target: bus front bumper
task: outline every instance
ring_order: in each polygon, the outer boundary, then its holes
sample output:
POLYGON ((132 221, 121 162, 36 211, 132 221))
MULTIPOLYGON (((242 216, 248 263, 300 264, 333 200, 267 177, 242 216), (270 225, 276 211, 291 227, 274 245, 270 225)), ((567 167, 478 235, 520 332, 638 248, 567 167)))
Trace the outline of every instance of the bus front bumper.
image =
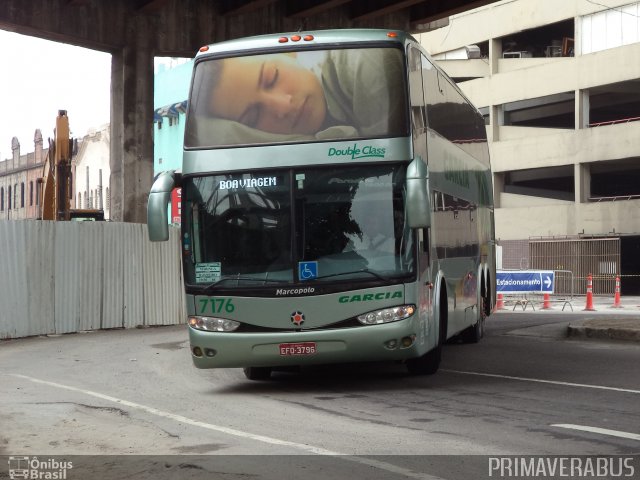
POLYGON ((396 322, 351 328, 292 332, 264 333, 226 333, 202 331, 189 327, 189 335, 192 359, 196 368, 273 367, 373 361, 385 361, 404 360, 422 355, 432 348, 413 318, 396 322), (299 354, 291 353, 296 348, 280 348, 284 344, 298 345, 304 353, 299 354))

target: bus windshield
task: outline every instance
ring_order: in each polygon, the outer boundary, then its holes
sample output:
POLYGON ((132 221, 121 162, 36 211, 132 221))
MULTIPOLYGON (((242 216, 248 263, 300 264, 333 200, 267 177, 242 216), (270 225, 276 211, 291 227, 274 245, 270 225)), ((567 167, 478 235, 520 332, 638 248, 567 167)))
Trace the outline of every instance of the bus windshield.
POLYGON ((185 148, 203 148, 350 139, 380 137, 408 136, 406 77, 406 71, 403 51, 396 47, 360 48, 314 50, 207 59, 198 62, 195 67, 185 135, 185 148))
POLYGON ((414 272, 413 235, 405 222, 404 207, 405 166, 400 164, 378 165, 255 171, 245 173, 192 177, 184 180, 182 193, 183 221, 183 248, 185 267, 185 281, 188 285, 213 288, 217 285, 224 288, 270 286, 284 284, 396 280, 405 279, 414 272))

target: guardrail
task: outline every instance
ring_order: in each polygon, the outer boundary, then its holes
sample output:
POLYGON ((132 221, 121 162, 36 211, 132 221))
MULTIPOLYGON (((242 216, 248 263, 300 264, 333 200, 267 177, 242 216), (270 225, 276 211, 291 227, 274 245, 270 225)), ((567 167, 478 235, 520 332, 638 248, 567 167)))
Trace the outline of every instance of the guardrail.
POLYGON ((536 305, 540 309, 551 309, 553 304, 560 306, 561 304, 563 312, 568 306, 571 311, 573 311, 573 307, 574 299, 566 296, 557 296, 551 295, 547 298, 542 294, 527 294, 523 295, 504 295, 503 300, 504 308, 510 307, 513 312, 519 307, 524 311, 529 307, 534 311, 536 311, 536 305))
POLYGON ((589 127, 594 127, 610 125, 625 123, 629 123, 635 121, 640 121, 640 117, 632 117, 628 118, 614 120, 601 122, 596 122, 588 124, 589 127))
POLYGON ((621 196, 615 196, 593 197, 589 197, 587 201, 596 203, 605 201, 612 202, 626 200, 640 199, 640 195, 623 195, 621 196))

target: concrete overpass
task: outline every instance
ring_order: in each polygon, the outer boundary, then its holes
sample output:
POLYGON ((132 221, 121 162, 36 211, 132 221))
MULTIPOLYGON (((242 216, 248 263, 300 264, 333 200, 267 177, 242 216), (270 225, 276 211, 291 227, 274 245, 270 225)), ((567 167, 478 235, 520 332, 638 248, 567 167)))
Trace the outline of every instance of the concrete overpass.
MULTIPOLYGON (((378 27, 415 31, 427 29, 430 22, 497 0, 3 0, 0 12, 0 29, 108 52, 112 55, 111 88, 111 203, 112 220, 143 223, 146 219, 146 203, 153 176, 153 56, 173 56, 192 57, 199 47, 206 44, 243 36, 284 31, 358 27, 378 27)), ((61 58, 61 70, 50 74, 82 76, 82 65, 66 65, 61 58)))

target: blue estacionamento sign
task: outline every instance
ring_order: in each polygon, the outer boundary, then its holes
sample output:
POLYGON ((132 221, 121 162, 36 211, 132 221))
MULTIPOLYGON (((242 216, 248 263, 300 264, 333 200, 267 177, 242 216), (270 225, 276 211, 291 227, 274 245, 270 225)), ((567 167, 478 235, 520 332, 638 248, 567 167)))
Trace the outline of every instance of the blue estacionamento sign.
POLYGON ((514 293, 547 293, 552 294, 554 290, 554 271, 535 271, 529 270, 527 271, 498 271, 496 276, 497 290, 498 293, 514 293))

